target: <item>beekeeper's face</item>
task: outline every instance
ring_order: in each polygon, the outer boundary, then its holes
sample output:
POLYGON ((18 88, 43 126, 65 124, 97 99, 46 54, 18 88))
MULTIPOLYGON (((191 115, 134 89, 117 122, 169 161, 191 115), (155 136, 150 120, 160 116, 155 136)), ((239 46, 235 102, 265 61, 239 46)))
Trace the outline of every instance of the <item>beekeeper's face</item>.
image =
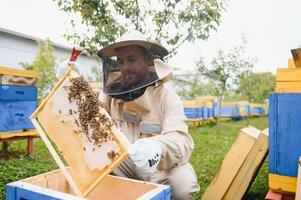
POLYGON ((126 46, 128 47, 124 47, 116 49, 116 53, 117 59, 119 66, 121 72, 122 78, 126 84, 132 88, 136 88, 141 86, 148 81, 150 77, 149 68, 150 60, 148 55, 147 57, 146 49, 145 51, 142 47, 136 46, 126 46))

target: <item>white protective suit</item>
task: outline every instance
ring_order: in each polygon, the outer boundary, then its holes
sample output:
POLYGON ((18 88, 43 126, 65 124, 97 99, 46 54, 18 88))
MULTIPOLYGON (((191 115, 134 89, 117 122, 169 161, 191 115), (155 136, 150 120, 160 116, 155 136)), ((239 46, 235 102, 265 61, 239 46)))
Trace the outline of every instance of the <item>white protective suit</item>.
POLYGON ((148 86, 144 94, 135 100, 126 102, 120 99, 116 99, 104 94, 99 95, 100 101, 103 102, 106 109, 119 129, 123 132, 132 144, 138 139, 148 137, 152 140, 159 143, 162 148, 163 152, 162 156, 156 171, 152 173, 144 171, 137 167, 129 158, 122 163, 114 172, 116 175, 125 177, 157 183, 170 185, 172 189, 173 199, 191 199, 194 193, 199 190, 199 186, 197 182, 197 178, 193 169, 189 162, 188 162, 194 147, 193 141, 191 137, 188 133, 188 128, 185 122, 185 117, 181 100, 175 92, 167 88, 164 84, 171 76, 171 69, 163 62, 155 59, 153 67, 163 69, 161 74, 158 74, 160 79, 155 85, 148 86))

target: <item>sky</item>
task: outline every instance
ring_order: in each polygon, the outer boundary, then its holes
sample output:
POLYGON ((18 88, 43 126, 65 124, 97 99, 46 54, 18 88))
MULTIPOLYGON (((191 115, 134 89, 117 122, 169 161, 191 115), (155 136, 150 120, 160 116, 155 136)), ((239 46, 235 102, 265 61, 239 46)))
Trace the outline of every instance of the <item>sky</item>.
MULTIPOLYGON (((287 61, 291 56, 290 49, 301 47, 301 17, 300 13, 301 9, 301 0, 296 0, 229 0, 226 11, 222 13, 221 23, 216 32, 212 31, 207 41, 198 41, 193 44, 189 43, 184 43, 180 48, 177 55, 172 58, 169 62, 170 65, 181 69, 181 73, 187 70, 194 70, 196 66, 195 63, 201 55, 208 64, 219 49, 226 51, 241 43, 241 37, 244 36, 247 41, 246 48, 248 56, 257 60, 253 71, 260 72, 267 71, 275 73, 277 68, 287 66, 287 61)), ((12 30, 34 36, 43 39, 49 38, 50 40, 58 43, 67 44, 62 34, 66 33, 70 16, 59 10, 55 2, 48 0, 0 0, 0 27, 12 30)), ((85 26, 79 26, 76 31, 81 32, 85 32, 85 26)))

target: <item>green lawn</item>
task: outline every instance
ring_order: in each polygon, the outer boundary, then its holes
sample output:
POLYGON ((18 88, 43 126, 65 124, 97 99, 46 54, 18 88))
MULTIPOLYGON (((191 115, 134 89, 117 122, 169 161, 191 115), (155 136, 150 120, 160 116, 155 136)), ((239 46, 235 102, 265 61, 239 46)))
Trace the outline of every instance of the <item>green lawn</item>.
MULTIPOLYGON (((225 155, 239 133, 239 130, 247 125, 246 121, 233 122, 231 121, 225 121, 220 123, 219 128, 219 133, 217 133, 217 127, 208 125, 197 128, 190 128, 190 132, 195 142, 195 149, 191 158, 191 162, 196 172, 201 189, 199 193, 197 194, 195 199, 199 199, 211 181, 219 167, 225 155)), ((26 153, 26 141, 11 142, 9 146, 9 151, 21 156, 18 158, 11 158, 7 160, 0 160, 0 199, 4 199, 5 195, 5 185, 10 182, 18 180, 58 168, 44 145, 39 138, 34 140, 34 159, 22 156, 26 153)), ((267 176, 267 164, 265 163, 245 199, 263 199, 268 189, 267 176)), ((267 117, 262 117, 260 118, 254 118, 250 119, 250 125, 254 126, 261 130, 267 127, 267 117)), ((0 144, 0 149, 2 148, 2 144, 0 144)))

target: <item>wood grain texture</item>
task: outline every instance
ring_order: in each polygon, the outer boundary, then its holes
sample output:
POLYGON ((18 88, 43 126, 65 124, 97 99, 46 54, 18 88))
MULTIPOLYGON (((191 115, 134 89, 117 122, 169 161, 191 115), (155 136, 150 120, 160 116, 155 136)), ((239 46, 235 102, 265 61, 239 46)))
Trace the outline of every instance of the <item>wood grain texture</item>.
POLYGON ((38 77, 38 73, 34 71, 30 70, 25 70, 21 69, 13 68, 8 67, 0 66, 0 74, 12 75, 14 76, 25 77, 34 78, 38 77))
MULTIPOLYGON (((243 129, 239 134, 234 143, 229 150, 226 155, 219 170, 214 178, 203 195, 201 200, 219 200, 223 198, 230 186, 233 181, 237 175, 245 160, 248 154, 252 148, 255 143, 256 139, 256 134, 254 129, 243 129)), ((255 131, 259 134, 259 132, 255 131)))
POLYGON ((264 134, 261 133, 257 139, 255 143, 248 154, 247 157, 242 166, 226 193, 223 199, 228 200, 240 200, 253 182, 259 170, 267 155, 268 151, 268 136, 264 134))
POLYGON ((278 68, 277 70, 276 77, 276 81, 285 81, 283 82, 292 81, 297 82, 301 80, 301 68, 278 68))

